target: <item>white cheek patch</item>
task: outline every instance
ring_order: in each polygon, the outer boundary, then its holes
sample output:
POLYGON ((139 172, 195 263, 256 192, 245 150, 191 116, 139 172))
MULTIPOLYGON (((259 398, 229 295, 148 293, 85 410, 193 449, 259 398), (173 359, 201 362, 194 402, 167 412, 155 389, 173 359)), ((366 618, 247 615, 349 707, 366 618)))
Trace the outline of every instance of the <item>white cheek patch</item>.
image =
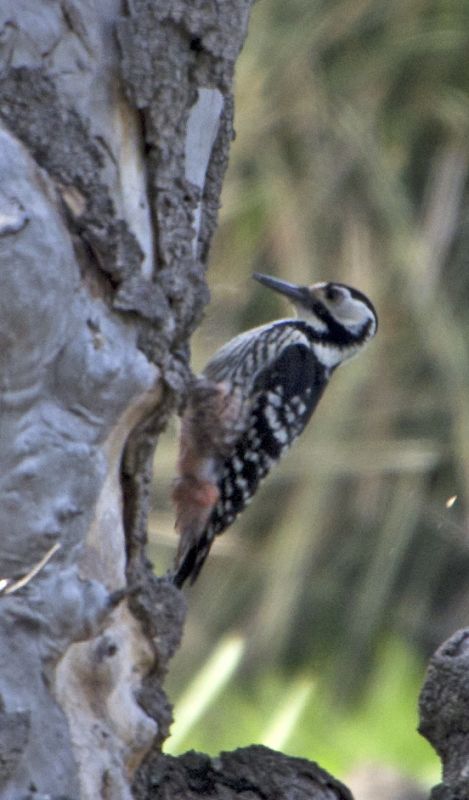
POLYGON ((347 327, 355 325, 361 326, 364 322, 370 318, 370 313, 368 308, 361 301, 348 297, 338 306, 335 315, 338 321, 343 324, 347 325, 347 327))

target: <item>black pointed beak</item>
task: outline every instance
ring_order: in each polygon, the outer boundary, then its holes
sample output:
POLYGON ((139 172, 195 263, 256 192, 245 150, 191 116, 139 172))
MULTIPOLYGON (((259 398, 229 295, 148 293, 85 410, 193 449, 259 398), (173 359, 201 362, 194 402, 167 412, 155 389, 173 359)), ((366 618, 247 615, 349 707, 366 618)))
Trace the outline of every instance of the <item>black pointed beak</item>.
POLYGON ((291 301, 304 304, 308 294, 308 288, 293 284, 286 281, 275 278, 271 276, 255 272, 252 276, 254 279, 263 285, 289 298, 291 301))

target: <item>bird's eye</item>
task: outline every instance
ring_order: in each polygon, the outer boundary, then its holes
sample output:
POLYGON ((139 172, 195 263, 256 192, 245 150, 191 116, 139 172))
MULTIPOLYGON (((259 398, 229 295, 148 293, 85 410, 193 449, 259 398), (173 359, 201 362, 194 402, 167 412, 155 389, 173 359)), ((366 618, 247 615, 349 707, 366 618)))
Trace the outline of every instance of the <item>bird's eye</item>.
POLYGON ((332 285, 334 284, 329 284, 325 290, 325 295, 327 299, 332 302, 336 302, 343 298, 343 293, 339 287, 332 285))

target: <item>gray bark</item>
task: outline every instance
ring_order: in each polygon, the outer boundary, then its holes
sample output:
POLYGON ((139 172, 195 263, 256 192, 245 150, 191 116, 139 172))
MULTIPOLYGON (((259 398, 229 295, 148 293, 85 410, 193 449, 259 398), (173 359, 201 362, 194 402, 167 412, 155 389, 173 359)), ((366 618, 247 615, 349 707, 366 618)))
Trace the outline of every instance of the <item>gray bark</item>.
POLYGON ((469 796, 469 778, 468 774, 469 754, 469 628, 456 632, 447 642, 440 646, 430 661, 425 682, 420 697, 420 720, 419 731, 425 736, 435 749, 442 761, 443 775, 442 783, 435 787, 431 793, 431 800, 466 800, 469 796))
POLYGON ((232 84, 234 63, 244 40, 251 0, 208 2, 135 0, 126 6, 117 0, 57 0, 50 2, 3 0, 0 11, 0 424, 1 499, 0 510, 0 654, 0 797, 48 796, 129 798, 131 777, 147 751, 166 737, 171 716, 160 682, 179 640, 184 616, 184 598, 164 580, 154 577, 143 555, 152 457, 158 432, 183 399, 189 377, 188 339, 208 298, 204 273, 232 131, 232 84), (118 590, 130 585, 136 590, 123 600, 118 590))
POLYGON ((323 770, 316 764, 300 758, 290 757, 261 746, 254 745, 229 753, 221 753, 217 760, 191 751, 178 758, 155 754, 153 758, 147 760, 137 779, 136 788, 140 790, 140 781, 143 781, 143 789, 138 797, 156 797, 160 800, 170 800, 177 797, 186 800, 198 800, 205 798, 212 800, 236 800, 240 798, 266 800, 353 800, 351 793, 346 787, 323 770), (153 794, 148 794, 149 786, 153 794))

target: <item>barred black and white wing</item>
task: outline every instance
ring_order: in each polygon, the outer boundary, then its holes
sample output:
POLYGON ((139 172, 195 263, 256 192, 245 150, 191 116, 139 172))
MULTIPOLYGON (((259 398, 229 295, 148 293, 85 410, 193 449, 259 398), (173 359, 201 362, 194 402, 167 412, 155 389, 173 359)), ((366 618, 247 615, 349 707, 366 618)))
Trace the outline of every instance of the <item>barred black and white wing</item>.
POLYGON ((324 367, 318 363, 311 349, 301 344, 294 344, 285 348, 276 361, 256 377, 252 406, 244 432, 236 443, 233 452, 224 462, 220 483, 220 499, 213 512, 207 530, 210 538, 223 532, 251 500, 261 482, 276 462, 280 459, 303 430, 312 414, 327 383, 324 367))
POLYGON ((292 443, 303 430, 315 408, 328 381, 328 373, 322 364, 318 362, 311 347, 301 341, 282 348, 277 358, 256 374, 243 429, 221 468, 219 484, 219 499, 213 510, 205 530, 181 564, 179 574, 185 573, 195 580, 207 556, 214 537, 228 528, 250 501, 273 465, 284 455, 292 443))

